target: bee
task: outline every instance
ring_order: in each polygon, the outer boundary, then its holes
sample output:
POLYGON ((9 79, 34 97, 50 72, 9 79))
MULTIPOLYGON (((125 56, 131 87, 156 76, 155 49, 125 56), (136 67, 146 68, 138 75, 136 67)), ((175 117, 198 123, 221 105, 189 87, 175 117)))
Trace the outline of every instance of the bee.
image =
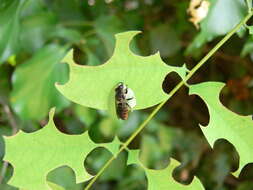
POLYGON ((136 101, 134 93, 131 89, 127 87, 124 83, 120 82, 115 89, 115 100, 116 112, 119 119, 126 120, 128 119, 129 111, 131 111, 136 105, 136 101))

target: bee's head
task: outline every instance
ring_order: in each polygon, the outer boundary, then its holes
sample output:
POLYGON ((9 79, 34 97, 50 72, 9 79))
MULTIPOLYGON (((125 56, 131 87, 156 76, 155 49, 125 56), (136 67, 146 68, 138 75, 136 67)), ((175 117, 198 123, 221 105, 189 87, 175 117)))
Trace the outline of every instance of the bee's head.
POLYGON ((119 84, 118 82, 117 89, 122 90, 126 88, 126 85, 122 82, 120 82, 119 84))

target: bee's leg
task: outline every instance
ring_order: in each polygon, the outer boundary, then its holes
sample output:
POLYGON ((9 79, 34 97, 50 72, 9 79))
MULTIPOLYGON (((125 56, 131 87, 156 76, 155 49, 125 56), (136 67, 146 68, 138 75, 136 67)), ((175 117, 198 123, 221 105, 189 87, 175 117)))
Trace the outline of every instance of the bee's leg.
POLYGON ((128 101, 134 99, 132 96, 131 98, 125 99, 128 101))

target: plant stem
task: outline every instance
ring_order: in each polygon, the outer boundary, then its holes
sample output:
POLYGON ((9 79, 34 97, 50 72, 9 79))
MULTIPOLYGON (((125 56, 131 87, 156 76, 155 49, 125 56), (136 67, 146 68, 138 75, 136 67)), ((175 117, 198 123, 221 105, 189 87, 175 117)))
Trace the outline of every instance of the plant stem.
MULTIPOLYGON (((0 104, 2 104, 4 112, 5 112, 9 121, 10 125, 12 129, 12 135, 16 134, 18 130, 18 126, 14 117, 8 104, 4 103, 5 102, 0 101, 0 104)), ((3 165, 0 171, 0 184, 2 184, 4 178, 8 167, 8 162, 4 161, 3 160, 3 165)))
POLYGON ((0 183, 1 185, 3 181, 8 167, 8 162, 4 161, 3 164, 2 169, 1 167, 0 178, 0 183))
POLYGON ((250 13, 252 8, 252 0, 246 0, 247 5, 248 9, 248 13, 250 13))
POLYGON ((18 131, 18 126, 14 117, 10 108, 8 104, 3 103, 3 105, 2 103, 4 109, 2 110, 4 110, 6 114, 12 129, 12 135, 16 134, 18 131))
POLYGON ((132 141, 142 130, 146 125, 155 115, 168 100, 184 85, 199 68, 216 52, 232 35, 250 19, 253 14, 253 10, 238 24, 211 50, 209 52, 206 56, 201 59, 198 63, 188 74, 185 79, 185 81, 181 81, 178 85, 177 83, 176 87, 168 94, 168 98, 157 106, 148 117, 139 127, 128 139, 122 146, 116 154, 109 160, 107 162, 94 177, 85 188, 84 190, 89 190, 89 189, 94 183, 97 179, 105 170, 111 163, 121 152, 127 148, 127 147, 132 141))

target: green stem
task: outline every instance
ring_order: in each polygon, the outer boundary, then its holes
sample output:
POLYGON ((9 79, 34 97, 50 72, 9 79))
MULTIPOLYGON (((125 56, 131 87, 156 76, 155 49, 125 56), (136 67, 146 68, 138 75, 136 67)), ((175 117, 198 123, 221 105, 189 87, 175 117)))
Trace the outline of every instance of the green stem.
POLYGON ((246 0, 248 9, 248 13, 250 13, 252 8, 252 0, 246 0))
POLYGON ((181 88, 202 65, 222 46, 234 33, 250 19, 253 14, 253 11, 252 11, 223 38, 205 57, 201 59, 197 65, 191 70, 187 76, 186 75, 185 81, 181 81, 168 95, 168 98, 157 106, 148 117, 139 127, 129 138, 122 146, 116 154, 103 166, 97 174, 89 183, 85 188, 84 190, 89 190, 89 189, 94 183, 97 179, 105 170, 111 163, 121 152, 127 148, 127 147, 132 141, 143 129, 146 125, 155 115, 168 100, 181 88))

